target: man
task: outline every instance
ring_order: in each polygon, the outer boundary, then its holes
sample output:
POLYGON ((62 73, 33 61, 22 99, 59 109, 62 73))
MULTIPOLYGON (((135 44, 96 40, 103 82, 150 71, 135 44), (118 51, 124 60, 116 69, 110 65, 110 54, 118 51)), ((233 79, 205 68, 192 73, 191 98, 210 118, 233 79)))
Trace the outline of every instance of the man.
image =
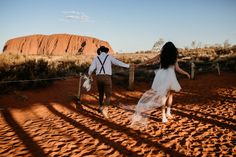
POLYGON ((110 103, 110 99, 112 92, 112 82, 111 78, 112 72, 112 64, 123 67, 128 68, 129 68, 129 64, 126 64, 116 59, 110 55, 106 54, 109 52, 109 49, 104 46, 101 46, 97 51, 97 57, 95 57, 91 64, 89 68, 88 75, 91 76, 91 75, 96 68, 96 76, 97 84, 99 95, 99 110, 103 115, 106 118, 108 118, 108 106, 110 103), (104 93, 106 97, 104 103, 103 101, 104 97, 104 93))

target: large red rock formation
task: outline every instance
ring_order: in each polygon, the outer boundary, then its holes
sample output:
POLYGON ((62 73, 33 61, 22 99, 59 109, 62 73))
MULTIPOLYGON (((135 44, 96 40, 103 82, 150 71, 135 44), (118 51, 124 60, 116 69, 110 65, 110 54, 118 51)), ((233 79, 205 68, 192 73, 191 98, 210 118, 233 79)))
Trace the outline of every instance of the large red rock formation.
POLYGON ((70 54, 74 55, 85 54, 96 54, 96 50, 102 45, 108 47, 110 51, 110 53, 114 53, 114 52, 108 42, 100 40, 95 38, 83 36, 67 34, 54 34, 52 35, 33 35, 15 38, 7 41, 3 49, 3 53, 21 54, 32 55, 61 55, 70 54))

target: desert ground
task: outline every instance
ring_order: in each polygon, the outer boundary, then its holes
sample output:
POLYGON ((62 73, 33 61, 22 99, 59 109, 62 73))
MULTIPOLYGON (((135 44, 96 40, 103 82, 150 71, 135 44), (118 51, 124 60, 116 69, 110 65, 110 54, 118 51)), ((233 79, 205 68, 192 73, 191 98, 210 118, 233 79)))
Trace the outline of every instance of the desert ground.
POLYGON ((87 92, 83 89, 81 99, 83 104, 76 108, 76 102, 74 98, 78 89, 78 78, 73 78, 55 81, 50 87, 20 91, 22 90, 17 90, 6 95, 0 95, 0 157, 31 156, 48 156, 52 157, 57 156, 72 156, 76 157, 87 156, 93 157, 110 156, 116 157, 125 156, 190 156, 236 156, 236 116, 235 112, 236 106, 236 73, 228 72, 224 72, 219 76, 215 73, 210 73, 198 75, 195 80, 190 80, 186 78, 179 79, 182 89, 179 93, 175 93, 172 113, 174 118, 165 123, 161 123, 161 109, 152 110, 148 116, 148 125, 144 127, 130 127, 130 120, 136 104, 143 93, 150 88, 151 84, 147 82, 141 82, 135 81, 135 91, 128 91, 125 81, 123 86, 114 83, 113 87, 112 104, 109 108, 110 119, 105 119, 97 110, 98 108, 96 82, 94 81, 91 91, 87 92))

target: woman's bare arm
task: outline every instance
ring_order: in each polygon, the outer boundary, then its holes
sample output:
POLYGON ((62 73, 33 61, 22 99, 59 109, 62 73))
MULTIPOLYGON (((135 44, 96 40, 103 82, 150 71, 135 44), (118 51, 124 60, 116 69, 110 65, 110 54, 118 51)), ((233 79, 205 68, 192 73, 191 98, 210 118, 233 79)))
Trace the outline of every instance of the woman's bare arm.
POLYGON ((189 73, 185 71, 179 67, 178 62, 176 62, 175 67, 175 69, 177 72, 187 76, 189 79, 190 77, 189 73))

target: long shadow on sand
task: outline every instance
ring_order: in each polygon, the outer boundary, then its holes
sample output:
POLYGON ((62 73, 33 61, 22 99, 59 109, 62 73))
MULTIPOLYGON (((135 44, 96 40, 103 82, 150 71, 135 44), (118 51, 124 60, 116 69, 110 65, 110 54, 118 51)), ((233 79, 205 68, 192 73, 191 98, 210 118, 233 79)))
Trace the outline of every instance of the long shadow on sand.
POLYGON ((205 113, 197 111, 184 108, 182 108, 174 106, 173 108, 176 109, 183 111, 191 112, 191 113, 204 115, 205 116, 209 116, 213 118, 219 119, 220 120, 221 119, 226 121, 230 121, 231 122, 236 123, 236 120, 234 119, 222 117, 217 115, 213 115, 208 113, 205 113))
POLYGON ((102 141, 106 144, 109 145, 122 154, 128 156, 142 156, 140 155, 139 155, 134 152, 129 150, 117 143, 104 136, 100 134, 94 130, 92 130, 84 125, 69 117, 68 117, 55 109, 53 106, 49 105, 47 107, 52 113, 61 118, 72 125, 87 133, 95 139, 99 139, 97 140, 102 141))
MULTIPOLYGON (((199 121, 203 123, 207 123, 218 126, 224 128, 230 129, 232 130, 236 130, 236 129, 235 125, 233 125, 225 123, 220 122, 216 120, 205 118, 200 117, 196 115, 190 114, 185 113, 180 111, 173 108, 172 113, 179 115, 183 117, 188 117, 186 118, 193 119, 199 121)), ((153 115, 143 114, 143 116, 145 116, 152 120, 159 122, 161 122, 161 119, 157 118, 153 115)), ((131 109, 124 109, 127 111, 132 112, 134 113, 135 111, 131 109)))
POLYGON ((38 157, 42 157, 47 156, 39 145, 34 141, 33 140, 24 130, 20 125, 16 122, 11 114, 8 109, 5 108, 5 109, 1 111, 3 116, 3 117, 7 123, 14 131, 18 136, 27 148, 31 153, 33 156, 38 157))
POLYGON ((118 125, 114 123, 103 119, 99 117, 94 115, 94 113, 84 109, 80 106, 76 109, 72 106, 65 106, 70 110, 74 111, 81 115, 85 116, 97 122, 107 126, 112 129, 124 133, 135 140, 140 144, 140 143, 144 143, 151 147, 154 147, 167 153, 173 156, 185 156, 185 155, 172 149, 164 147, 164 146, 158 143, 151 140, 149 139, 153 139, 153 137, 138 130, 134 130, 123 125, 118 125))
POLYGON ((220 127, 229 129, 234 130, 236 131, 236 129, 235 125, 228 124, 220 122, 216 120, 205 118, 200 117, 192 114, 189 114, 179 111, 173 109, 172 112, 173 113, 179 115, 183 117, 188 117, 186 118, 193 119, 199 121, 201 121, 203 123, 209 123, 213 125, 219 126, 220 127))

